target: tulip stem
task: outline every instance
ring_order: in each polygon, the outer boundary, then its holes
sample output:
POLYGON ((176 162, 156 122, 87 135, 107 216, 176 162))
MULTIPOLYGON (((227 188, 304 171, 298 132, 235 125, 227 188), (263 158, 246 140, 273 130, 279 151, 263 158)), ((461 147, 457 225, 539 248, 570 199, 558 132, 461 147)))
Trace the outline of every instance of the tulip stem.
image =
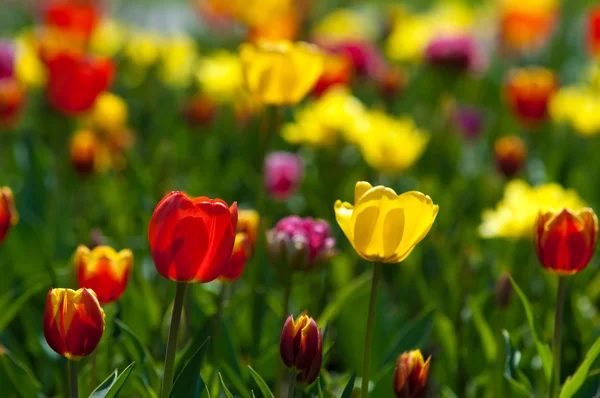
POLYGON ((185 291, 187 284, 185 283, 178 282, 176 292, 168 338, 165 360, 163 382, 161 392, 161 398, 167 398, 173 385, 174 375, 174 369, 176 353, 176 349, 178 338, 181 316, 185 291))
POLYGON ((290 379, 288 389, 288 398, 294 398, 295 394, 296 386, 296 375, 294 372, 290 372, 290 379))
POLYGON ((78 388, 78 378, 77 365, 76 361, 70 360, 68 362, 69 371, 70 377, 69 375, 70 383, 70 398, 77 398, 79 397, 78 388))
POLYGON ((555 315, 554 333, 552 346, 553 350, 553 365, 554 373, 552 381, 551 393, 550 397, 557 397, 558 395, 560 384, 561 349, 561 339, 563 319, 566 284, 566 277, 559 276, 555 315))
POLYGON ((375 307, 377 291, 377 287, 381 271, 381 264, 377 261, 372 264, 374 265, 368 313, 367 326, 366 330, 364 347, 363 368, 361 391, 361 398, 365 398, 368 397, 370 371, 371 355, 371 350, 372 332, 375 315, 375 307))

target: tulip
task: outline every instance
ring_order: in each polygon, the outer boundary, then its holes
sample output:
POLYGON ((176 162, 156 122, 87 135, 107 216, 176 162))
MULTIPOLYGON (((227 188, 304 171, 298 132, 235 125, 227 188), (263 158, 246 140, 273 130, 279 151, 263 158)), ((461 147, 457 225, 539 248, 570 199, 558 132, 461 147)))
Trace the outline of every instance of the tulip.
POLYGON ((105 315, 93 290, 82 288, 76 291, 64 288, 50 289, 47 298, 44 317, 44 333, 47 343, 55 352, 72 360, 76 360, 91 354, 100 342, 105 326, 105 315))
POLYGON ((237 232, 244 232, 247 236, 248 242, 252 248, 252 252, 256 244, 257 238, 257 230, 259 225, 260 217, 257 211, 249 209, 238 209, 238 215, 237 232))
POLYGON ((587 19, 587 42, 588 52, 593 56, 600 59, 600 6, 596 6, 591 10, 589 11, 587 19))
POLYGON ((106 246, 98 246, 91 250, 85 246, 81 245, 77 248, 74 259, 78 281, 80 287, 88 288, 94 290, 100 303, 104 304, 116 301, 120 298, 124 291, 127 284, 133 261, 133 253, 128 249, 124 249, 117 253, 113 248, 106 246))
POLYGON ((313 88, 312 92, 317 96, 320 96, 331 87, 338 85, 347 86, 351 81, 353 74, 353 68, 349 57, 341 55, 332 54, 327 56, 324 65, 324 69, 322 74, 313 88))
POLYGON ((540 263, 547 269, 562 276, 571 275, 577 273, 586 267, 594 253, 598 234, 598 220, 593 210, 588 207, 577 211, 572 211, 568 209, 564 209, 559 212, 555 211, 540 212, 537 223, 536 234, 536 250, 540 263))
POLYGON ((23 90, 15 78, 6 78, 4 79, 0 79, 0 129, 5 128, 12 128, 17 121, 19 113, 23 106, 25 94, 23 90))
POLYGON ((425 50, 424 57, 426 62, 433 66, 445 68, 460 71, 473 71, 476 67, 480 56, 478 53, 477 45, 473 37, 466 35, 459 35, 457 36, 443 36, 437 37, 430 41, 425 50))
POLYGON ((317 42, 320 47, 331 53, 344 56, 351 60, 354 72, 360 76, 365 76, 372 79, 376 79, 386 67, 385 61, 378 48, 373 44, 366 41, 358 40, 322 40, 317 42))
POLYGON ((394 391, 397 398, 418 398, 422 397, 426 386, 430 364, 431 356, 425 361, 419 349, 413 351, 405 352, 399 356, 396 365, 394 375, 394 391))
POLYGON ((320 264, 324 263, 336 253, 335 248, 335 239, 332 235, 329 224, 323 220, 315 220, 309 217, 305 218, 301 218, 297 216, 289 216, 280 220, 273 229, 267 232, 267 248, 269 257, 273 263, 284 265, 287 269, 298 270, 309 270, 320 264))
POLYGON ((519 0, 504 0, 500 12, 500 37, 503 50, 507 52, 526 53, 538 50, 547 43, 556 25, 557 19, 559 2, 555 1, 529 2, 524 3, 519 0))
POLYGON ((467 141, 474 141, 479 137, 483 128, 483 114, 477 109, 464 106, 459 106, 454 111, 452 115, 452 122, 467 141))
POLYGON ((160 201, 153 213, 149 226, 148 238, 153 259, 157 270, 163 277, 177 282, 200 283, 210 282, 221 275, 231 255, 234 244, 238 214, 236 202, 230 208, 222 199, 211 199, 204 197, 190 198, 182 192, 175 191, 168 194, 160 201))
POLYGON ((244 78, 248 91, 266 105, 292 105, 300 102, 313 87, 323 71, 323 59, 322 54, 317 47, 303 42, 295 43, 284 41, 278 42, 262 42, 257 45, 246 43, 240 47, 240 56, 244 78))
POLYGON ((49 79, 47 89, 47 95, 50 102, 56 109, 67 115, 76 115, 91 108, 101 92, 107 89, 111 82, 114 74, 114 66, 109 59, 86 57, 81 54, 73 52, 59 52, 45 56, 44 60, 48 69, 49 79))
POLYGON ((196 127, 210 124, 213 120, 217 111, 217 107, 213 100, 209 97, 204 95, 198 95, 191 98, 183 105, 182 114, 189 126, 196 127))
POLYGON ((288 152, 272 152, 265 157, 264 170, 265 176, 264 178, 265 188, 272 198, 276 200, 283 201, 288 199, 295 194, 300 184, 303 174, 303 162, 299 156, 288 152))
POLYGON ((522 139, 514 135, 500 137, 494 144, 494 148, 497 168, 503 175, 509 179, 517 175, 524 165, 527 157, 527 148, 522 139))
POLYGON ((230 258, 226 266, 220 276, 221 281, 232 282, 238 279, 242 274, 246 264, 252 254, 252 248, 247 234, 243 232, 237 232, 235 238, 234 247, 230 258))
POLYGON ((284 323, 280 341, 280 353, 282 360, 286 367, 296 372, 301 372, 296 376, 296 381, 309 385, 313 383, 317 378, 321 369, 322 359, 322 334, 315 321, 307 315, 303 314, 295 321, 291 314, 284 323))
POLYGON ((510 279, 509 275, 505 273, 496 281, 495 292, 496 304, 499 308, 504 309, 509 306, 511 299, 513 295, 513 288, 510 279))
POLYGON ((15 63, 15 47, 12 42, 5 40, 0 40, 0 80, 14 77, 15 63))
POLYGON ((44 19, 46 26, 50 27, 68 34, 72 40, 79 40, 85 44, 89 39, 100 19, 98 11, 92 4, 92 2, 86 3, 82 3, 67 1, 56 0, 47 7, 44 14, 44 19))
POLYGON ((378 88, 381 96, 387 99, 393 99, 402 93, 407 84, 407 77, 405 72, 401 69, 397 67, 385 67, 378 77, 378 88))
POLYGON ((82 130, 75 133, 72 137, 70 143, 70 155, 71 161, 74 167, 80 174, 85 175, 92 173, 96 168, 97 160, 99 156, 101 143, 94 132, 90 130, 82 130))
POLYGON ((121 130, 126 126, 128 114, 128 109, 127 104, 124 99, 114 94, 106 92, 102 92, 97 98, 87 118, 90 127, 95 131, 109 135, 113 134, 121 130))
POLYGON ((520 123, 525 127, 535 126, 542 123, 546 120, 548 112, 548 105, 551 98, 556 91, 558 86, 558 82, 554 73, 548 69, 535 67, 516 69, 509 71, 505 84, 505 90, 507 103, 510 110, 520 123))
POLYGON ((397 263, 402 261, 411 253, 414 248, 429 232, 437 215, 439 207, 433 203, 430 197, 419 192, 412 191, 397 195, 392 189, 381 186, 372 187, 368 182, 361 181, 356 183, 355 192, 355 206, 346 202, 336 201, 335 206, 336 219, 342 230, 354 248, 361 257, 370 261, 388 263, 397 263))
POLYGON ((2 243, 6 237, 9 231, 13 226, 17 224, 18 220, 18 214, 15 207, 13 193, 11 189, 7 187, 0 187, 0 243, 2 243))

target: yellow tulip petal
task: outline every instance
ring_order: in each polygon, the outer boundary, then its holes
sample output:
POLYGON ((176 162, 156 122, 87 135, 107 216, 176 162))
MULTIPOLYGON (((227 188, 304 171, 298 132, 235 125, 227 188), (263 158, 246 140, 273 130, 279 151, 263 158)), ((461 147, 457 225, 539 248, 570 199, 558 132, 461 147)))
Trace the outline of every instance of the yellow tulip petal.
POLYGON ((334 208, 337 222, 340 227, 350 242, 353 242, 353 227, 352 220, 353 206, 346 202, 342 203, 339 199, 335 203, 334 208))
POLYGON ((357 181, 355 188, 354 203, 358 203, 361 197, 368 191, 373 188, 371 184, 365 181, 359 181, 358 183, 357 181))
POLYGON ((405 211, 405 226, 403 239, 396 251, 397 261, 401 261, 408 256, 414 248, 427 234, 431 228, 439 210, 439 206, 434 205, 430 197, 419 192, 415 191, 410 191, 399 196, 396 205, 402 207, 405 211))
POLYGON ((380 257, 383 248, 381 238, 378 234, 375 234, 380 211, 379 202, 372 201, 369 205, 365 205, 355 208, 353 214, 353 232, 354 238, 353 242, 355 250, 363 257, 370 260, 376 259, 380 257))

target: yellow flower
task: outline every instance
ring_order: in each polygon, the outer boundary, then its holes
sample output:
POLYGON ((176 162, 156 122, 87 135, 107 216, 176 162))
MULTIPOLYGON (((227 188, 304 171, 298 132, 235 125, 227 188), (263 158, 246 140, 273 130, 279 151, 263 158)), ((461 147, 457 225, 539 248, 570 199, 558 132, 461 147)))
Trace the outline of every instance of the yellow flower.
POLYGON ((31 31, 26 31, 16 39, 16 56, 15 73, 19 82, 28 88, 34 87, 40 87, 44 85, 47 79, 46 70, 38 55, 38 50, 34 36, 31 31))
POLYGON ((325 38, 329 40, 344 40, 375 41, 380 32, 380 25, 375 15, 351 9, 337 9, 323 18, 316 26, 313 30, 313 35, 319 38, 325 38))
POLYGON ((334 206, 337 221, 342 230, 358 254, 366 260, 387 263, 397 263, 402 261, 411 253, 414 248, 427 234, 431 228, 439 210, 438 205, 434 205, 430 197, 420 192, 412 191, 398 195, 392 189, 382 186, 372 187, 368 182, 360 181, 356 183, 354 206, 348 203, 337 200, 334 206))
POLYGON ((240 47, 240 57, 246 86, 250 93, 264 104, 273 105, 289 105, 299 103, 312 88, 322 73, 323 67, 323 56, 316 46, 301 42, 297 43, 282 41, 280 42, 262 42, 257 45, 246 43, 240 47))
POLYGON ((116 21, 108 19, 103 19, 100 23, 98 27, 95 28, 90 39, 90 48, 93 53, 110 57, 114 56, 123 48, 125 40, 125 29, 116 22, 116 21))
POLYGON ((585 204, 575 191, 563 189, 559 184, 553 183, 532 187, 523 180, 513 180, 506 184, 503 199, 499 202, 494 210, 490 209, 485 210, 482 215, 482 223, 479 227, 479 234, 485 238, 501 237, 508 238, 529 238, 533 237, 536 221, 539 213, 564 208, 575 210, 585 207, 585 204))
POLYGON ((292 144, 304 144, 316 147, 324 147, 332 145, 337 141, 337 131, 328 127, 320 121, 314 106, 310 106, 296 112, 295 117, 296 121, 293 123, 289 123, 283 126, 281 133, 282 138, 286 141, 292 144))
POLYGON ((162 42, 161 38, 157 33, 141 30, 137 30, 132 33, 125 46, 125 54, 128 60, 138 68, 148 68, 157 61, 160 53, 160 47, 162 42))
POLYGON ((127 122, 128 110, 127 104, 125 102, 122 98, 114 94, 107 92, 103 92, 97 99, 88 118, 88 121, 92 129, 103 132, 109 132, 124 128, 127 122))
POLYGON ((600 134, 600 93, 586 86, 567 86, 559 90, 552 98, 549 104, 549 112, 552 118, 557 122, 568 122, 573 126, 576 132, 584 136, 590 136, 600 134))
POLYGON ((189 82, 193 74, 197 58, 196 46, 192 38, 188 36, 183 35, 170 38, 163 43, 160 54, 160 63, 159 76, 165 84, 175 87, 185 87, 189 82))
POLYGON ((222 50, 200 59, 196 73, 196 79, 201 91, 212 99, 219 102, 227 102, 232 101, 238 97, 243 90, 243 79, 241 63, 237 54, 222 50))
POLYGON ((401 172, 413 165, 423 153, 429 141, 429 136, 417 128, 409 117, 397 119, 378 111, 371 111, 369 115, 369 127, 362 136, 358 137, 358 145, 366 162, 375 169, 387 172, 401 172))

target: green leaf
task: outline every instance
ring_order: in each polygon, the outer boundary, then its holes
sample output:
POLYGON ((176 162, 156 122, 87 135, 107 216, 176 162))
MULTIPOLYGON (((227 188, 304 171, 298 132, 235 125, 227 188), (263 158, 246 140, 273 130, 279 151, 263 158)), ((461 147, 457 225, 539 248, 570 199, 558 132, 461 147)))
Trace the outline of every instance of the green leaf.
POLYGON ((228 380, 243 398, 250 398, 250 394, 247 389, 245 384, 241 377, 234 371, 230 367, 226 361, 222 360, 217 360, 217 367, 224 373, 228 380))
POLYGON ((199 397, 205 387, 205 383, 200 374, 203 360, 209 345, 210 337, 208 337, 202 344, 176 377, 174 384, 169 394, 169 398, 176 398, 199 397))
POLYGON ((321 315, 317 321, 317 324, 322 328, 333 319, 337 316, 337 315, 344 307, 347 302, 355 296, 361 294, 362 290, 368 288, 372 277, 371 272, 366 272, 357 277, 341 289, 339 291, 335 298, 328 304, 322 312, 321 315))
POLYGON ((318 394, 319 398, 324 398, 323 392, 321 386, 321 384, 322 380, 320 376, 319 377, 316 384, 317 384, 318 394))
POLYGON ((19 293, 17 298, 14 297, 15 292, 11 291, 3 295, 0 299, 1 306, 0 307, 0 333, 4 330, 13 319, 17 315, 21 309, 32 297, 38 293, 48 285, 47 281, 43 280, 35 283, 22 293, 19 293))
POLYGON ((153 359, 150 353, 133 330, 119 320, 117 318, 114 322, 116 326, 126 334, 134 344, 136 352, 132 355, 135 361, 142 364, 142 380, 146 388, 152 393, 156 394, 152 388, 151 385, 154 379, 157 378, 157 374, 153 364, 153 359))
POLYGON ((387 354, 382 363, 382 367, 396 360, 398 355, 405 351, 421 348, 426 342, 430 335, 432 330, 435 311, 434 309, 427 311, 416 319, 408 323, 400 332, 398 338, 390 344, 386 350, 387 354))
POLYGON ((486 298, 487 294, 476 299, 469 299, 468 305, 471 310, 472 318, 477 331, 480 337, 486 359, 490 364, 495 362, 497 357, 497 346, 496 339, 492 330, 482 313, 481 307, 486 298))
POLYGON ((42 391, 42 386, 28 367, 17 359, 10 351, 3 347, 0 347, 0 363, 2 371, 8 378, 21 397, 35 397, 42 391))
POLYGON ((225 394, 227 398, 234 398, 233 394, 231 393, 225 384, 222 376, 220 372, 219 371, 218 375, 222 389, 223 393, 225 394))
POLYGON ((261 376, 249 365, 248 364, 248 368, 250 372, 250 374, 258 386, 263 396, 263 398, 274 398, 274 396, 267 384, 261 376))
POLYGON ((352 398, 352 395, 354 388, 356 376, 356 373, 353 373, 345 387, 342 394, 340 398, 352 398))
POLYGON ((121 389, 128 378, 136 362, 133 362, 125 368, 122 373, 118 375, 117 369, 102 383, 92 392, 89 398, 112 398, 116 397, 121 389))
POLYGON ((588 351, 583 361, 574 374, 567 378, 560 393, 559 398, 571 398, 579 389, 584 383, 591 367, 600 353, 600 338, 598 338, 588 351))
POLYGON ((551 384, 550 383, 552 371, 552 362, 553 362, 551 349, 548 345, 540 340, 536 331, 535 325, 535 321, 531 305, 527 297, 510 275, 510 278, 513 288, 519 297, 525 310, 526 316, 532 336, 534 340, 538 354, 542 360, 542 364, 547 385, 551 384))
POLYGON ((505 347, 505 359, 504 376, 507 381, 512 392, 511 396, 531 397, 532 395, 530 383, 525 379, 526 384, 516 379, 515 376, 520 378, 525 377, 517 369, 521 356, 520 352, 514 349, 511 342, 509 333, 505 330, 502 331, 505 347))

